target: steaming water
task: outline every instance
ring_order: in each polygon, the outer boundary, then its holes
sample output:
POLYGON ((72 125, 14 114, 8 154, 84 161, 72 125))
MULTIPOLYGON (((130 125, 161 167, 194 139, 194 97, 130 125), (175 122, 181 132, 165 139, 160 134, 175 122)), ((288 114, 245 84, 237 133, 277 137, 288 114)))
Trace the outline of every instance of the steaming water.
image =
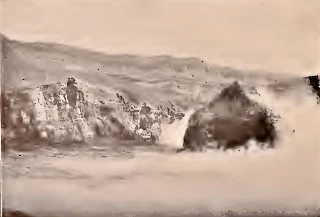
MULTIPOLYGON (((40 150, 30 153, 21 153, 13 152, 3 160, 3 179, 4 207, 33 213, 42 212, 84 214, 85 215, 110 212, 180 212, 186 213, 204 211, 218 213, 222 211, 267 210, 303 211, 320 208, 320 149, 319 145, 320 113, 315 97, 307 87, 292 83, 293 89, 277 93, 267 86, 271 81, 261 76, 254 78, 243 72, 242 76, 236 75, 228 77, 222 74, 186 68, 180 71, 172 67, 158 69, 156 65, 150 69, 123 67, 116 65, 99 65, 100 72, 88 75, 94 63, 65 58, 65 62, 60 64, 61 82, 66 77, 73 76, 82 81, 86 81, 91 88, 91 93, 96 93, 98 89, 112 88, 120 92, 128 92, 140 102, 147 101, 156 107, 169 101, 176 105, 180 105, 186 115, 183 120, 162 125, 161 146, 180 147, 187 121, 194 108, 211 99, 225 85, 237 80, 246 87, 255 86, 260 95, 247 95, 273 110, 282 117, 276 125, 282 136, 275 150, 258 150, 253 147, 247 152, 237 150, 225 153, 209 151, 204 153, 181 153, 134 150, 131 154, 118 156, 103 149, 106 145, 114 140, 99 140, 96 146, 103 150, 81 149, 72 151, 56 150, 40 150)), ((39 80, 27 80, 29 85, 38 85, 39 80)), ((49 72, 57 68, 49 64, 44 64, 49 72)), ((24 58, 33 58, 30 53, 24 58)), ((36 66, 42 68, 40 63, 36 66)))

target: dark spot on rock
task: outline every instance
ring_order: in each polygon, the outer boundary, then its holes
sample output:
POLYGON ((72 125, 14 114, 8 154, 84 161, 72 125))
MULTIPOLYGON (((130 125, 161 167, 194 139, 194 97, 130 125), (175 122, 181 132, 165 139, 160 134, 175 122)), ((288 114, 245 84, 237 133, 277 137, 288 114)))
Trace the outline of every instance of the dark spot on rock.
POLYGON ((180 87, 178 86, 177 86, 178 88, 180 87))
POLYGON ((293 130, 293 133, 295 133, 295 130, 293 130))

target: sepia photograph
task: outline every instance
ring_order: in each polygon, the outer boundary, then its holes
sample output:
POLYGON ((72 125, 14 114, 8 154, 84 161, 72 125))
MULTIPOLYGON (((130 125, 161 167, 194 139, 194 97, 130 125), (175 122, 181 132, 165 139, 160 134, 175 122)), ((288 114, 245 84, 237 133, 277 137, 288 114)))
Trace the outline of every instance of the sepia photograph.
POLYGON ((1 128, 1 215, 5 217, 129 217, 151 216, 158 217, 261 216, 320 216, 320 0, 283 0, 0 0, 1 128))

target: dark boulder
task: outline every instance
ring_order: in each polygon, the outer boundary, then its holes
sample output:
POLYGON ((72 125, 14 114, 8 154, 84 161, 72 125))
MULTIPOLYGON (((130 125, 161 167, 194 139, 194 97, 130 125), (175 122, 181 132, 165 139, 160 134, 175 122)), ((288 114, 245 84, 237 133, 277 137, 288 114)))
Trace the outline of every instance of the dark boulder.
POLYGON ((318 75, 314 75, 312 76, 308 76, 303 78, 303 79, 308 81, 309 85, 312 87, 312 91, 317 94, 317 100, 319 105, 320 103, 320 84, 319 77, 318 75))
POLYGON ((191 125, 187 128, 183 139, 183 148, 180 149, 176 152, 180 152, 185 150, 198 151, 203 151, 207 140, 206 129, 206 127, 200 123, 196 123, 198 124, 191 125))
POLYGON ((218 144, 217 148, 230 149, 236 148, 242 146, 247 148, 247 142, 251 139, 261 143, 268 143, 268 147, 273 148, 276 137, 276 132, 275 128, 271 122, 269 122, 267 114, 262 113, 258 113, 249 119, 241 117, 218 117, 214 118, 209 122, 205 125, 205 129, 208 135, 207 140, 208 142, 216 141, 218 144))
POLYGON ((224 88, 208 105, 194 112, 191 116, 188 122, 188 127, 184 135, 183 148, 178 151, 189 149, 192 151, 197 151, 202 150, 204 146, 211 142, 217 142, 219 147, 224 149, 235 148, 241 146, 246 146, 247 142, 251 139, 255 140, 260 143, 268 143, 270 148, 274 148, 274 142, 277 137, 277 133, 270 113, 267 108, 260 105, 256 102, 248 98, 241 87, 238 82, 233 82, 232 84, 224 88))

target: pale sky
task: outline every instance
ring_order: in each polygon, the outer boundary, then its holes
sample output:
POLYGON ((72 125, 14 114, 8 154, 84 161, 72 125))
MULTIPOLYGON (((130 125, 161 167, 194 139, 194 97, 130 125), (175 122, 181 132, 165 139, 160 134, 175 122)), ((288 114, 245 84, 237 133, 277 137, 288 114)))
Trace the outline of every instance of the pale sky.
POLYGON ((149 55, 170 54, 177 56, 197 56, 210 62, 240 68, 257 69, 304 74, 319 74, 320 66, 320 0, 175 0, 0 0, 3 5, 2 16, 2 31, 10 37, 27 41, 46 41, 64 43, 111 53, 136 53, 149 55))

